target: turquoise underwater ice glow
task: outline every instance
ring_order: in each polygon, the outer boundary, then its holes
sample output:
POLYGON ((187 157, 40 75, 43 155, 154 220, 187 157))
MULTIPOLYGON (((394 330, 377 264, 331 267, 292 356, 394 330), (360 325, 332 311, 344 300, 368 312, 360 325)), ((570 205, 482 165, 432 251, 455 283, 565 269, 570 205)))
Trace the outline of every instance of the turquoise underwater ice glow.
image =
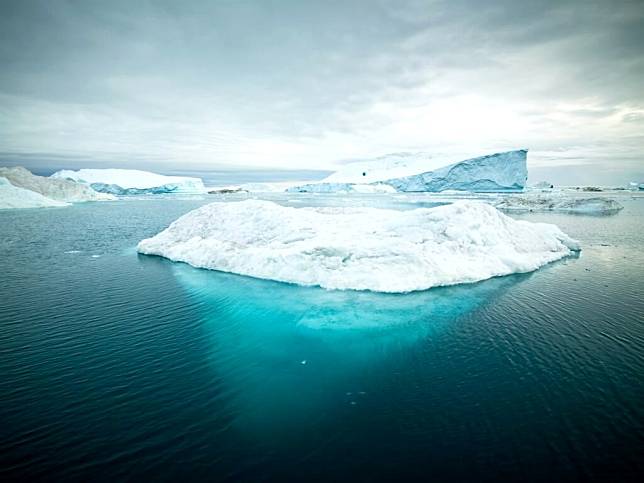
POLYGON ((457 286, 407 294, 388 294, 352 291, 331 291, 196 269, 183 264, 175 264, 171 267, 181 285, 199 302, 204 330, 208 330, 213 346, 212 366, 235 391, 237 404, 245 408, 246 416, 235 422, 249 431, 261 427, 269 439, 293 426, 337 406, 362 404, 366 398, 365 389, 373 384, 373 372, 377 367, 386 366, 390 357, 413 348, 421 341, 445 331, 455 320, 485 304, 493 303, 497 296, 529 275, 516 275, 467 286, 457 286))

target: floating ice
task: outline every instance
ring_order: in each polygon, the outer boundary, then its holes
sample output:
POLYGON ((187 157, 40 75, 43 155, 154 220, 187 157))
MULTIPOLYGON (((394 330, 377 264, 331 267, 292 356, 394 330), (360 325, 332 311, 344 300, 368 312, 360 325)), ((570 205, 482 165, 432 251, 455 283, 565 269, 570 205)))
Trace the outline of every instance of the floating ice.
POLYGON ((286 192, 319 193, 361 193, 365 194, 386 193, 393 193, 397 190, 391 186, 384 184, 363 184, 341 183, 331 183, 321 182, 319 183, 312 183, 288 188, 286 192))
POLYGON ((383 292, 409 292, 439 286, 474 282, 497 276, 531 271, 579 250, 579 244, 553 225, 514 220, 485 203, 462 201, 449 205, 405 211, 368 208, 331 207, 305 208, 284 207, 268 201, 247 200, 241 202, 208 204, 181 217, 160 233, 139 243, 137 248, 140 253, 161 256, 197 267, 304 285, 336 289, 369 290, 383 292))
POLYGON ((2 167, 0 170, 0 176, 5 177, 15 186, 33 191, 52 199, 60 201, 69 202, 101 201, 116 199, 112 196, 105 193, 98 193, 90 187, 72 180, 38 176, 33 174, 28 170, 22 167, 2 167))
POLYGON ((546 181, 542 181, 536 183, 531 186, 532 189, 539 190, 549 190, 554 188, 554 185, 550 182, 546 181))
POLYGON ((552 211, 578 213, 593 214, 606 214, 615 213, 624 208, 622 205, 613 199, 597 197, 587 198, 564 197, 563 195, 539 196, 527 195, 525 196, 510 196, 499 201, 495 206, 499 209, 506 211, 552 211))
POLYGON ((399 153, 382 157, 369 161, 352 163, 318 183, 291 187, 286 191, 297 192, 320 192, 359 191, 361 186, 379 187, 383 190, 387 189, 402 192, 441 192, 447 190, 482 192, 519 191, 524 188, 527 177, 526 150, 512 151, 477 157, 454 163, 454 157, 434 156, 424 153, 399 153))
POLYGON ((36 208, 49 207, 64 207, 70 205, 67 203, 51 199, 33 191, 15 186, 8 181, 6 177, 0 177, 0 209, 36 208))
POLYGON ((88 184, 97 191, 119 195, 154 194, 161 193, 183 193, 199 194, 207 192, 200 178, 172 176, 167 176, 145 171, 126 169, 81 169, 77 171, 63 170, 53 173, 52 178, 71 179, 78 182, 88 184))

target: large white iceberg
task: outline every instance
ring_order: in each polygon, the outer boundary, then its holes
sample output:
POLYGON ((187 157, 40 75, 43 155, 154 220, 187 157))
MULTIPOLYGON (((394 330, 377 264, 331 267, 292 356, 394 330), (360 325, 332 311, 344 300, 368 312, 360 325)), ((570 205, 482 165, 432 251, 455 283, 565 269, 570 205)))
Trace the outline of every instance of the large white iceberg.
POLYGON ((10 183, 8 179, 4 177, 0 177, 0 209, 40 208, 47 207, 64 207, 70 204, 63 202, 48 198, 36 192, 15 186, 10 183))
POLYGON ((336 289, 369 290, 383 292, 406 292, 428 289, 436 286, 475 282, 497 276, 531 271, 579 250, 579 244, 553 225, 515 220, 482 202, 462 201, 449 205, 405 211, 368 208, 329 207, 292 208, 261 200, 246 200, 241 202, 208 204, 184 215, 154 237, 141 241, 137 248, 140 253, 161 256, 197 267, 304 285, 336 289))
POLYGON ((22 167, 0 167, 0 176, 5 177, 15 186, 37 192, 44 196, 55 200, 67 202, 77 202, 111 200, 116 198, 112 196, 104 193, 98 193, 89 186, 67 179, 61 179, 34 175, 28 170, 22 167))
POLYGON ((292 192, 322 192, 353 191, 352 187, 360 185, 383 186, 399 192, 439 192, 451 190, 483 192, 522 191, 527 179, 527 150, 516 150, 466 159, 454 164, 453 157, 437 156, 421 153, 399 153, 364 162, 351 163, 318 183, 314 183, 288 188, 292 192))
POLYGON ((90 185, 96 191, 118 195, 149 194, 166 193, 199 194, 207 192, 201 179, 192 177, 167 176, 145 171, 128 169, 81 169, 76 171, 70 170, 62 170, 52 174, 53 178, 69 179, 90 185))
POLYGON ((495 206, 504 211, 550 211, 589 214, 609 214, 617 212, 624 208, 621 204, 614 200, 609 198, 595 197, 587 198, 569 197, 559 194, 555 194, 548 196, 531 195, 521 196, 510 196, 499 201, 495 206))

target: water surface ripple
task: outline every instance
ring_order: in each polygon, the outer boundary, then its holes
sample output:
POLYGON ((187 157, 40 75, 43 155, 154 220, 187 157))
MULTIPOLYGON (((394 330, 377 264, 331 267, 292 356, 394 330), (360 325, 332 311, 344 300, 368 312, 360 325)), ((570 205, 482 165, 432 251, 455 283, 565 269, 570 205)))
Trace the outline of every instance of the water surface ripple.
MULTIPOLYGON (((636 479, 644 468, 644 342, 643 243, 644 199, 623 198, 624 210, 613 217, 595 217, 528 213, 521 218, 555 223, 582 243, 582 253, 533 273, 505 277, 474 284, 403 295, 326 291, 195 269, 158 258, 137 255, 133 247, 206 199, 126 201, 77 205, 67 209, 0 211, 0 478, 28 480, 200 479, 217 480, 384 480, 396 478, 448 480, 636 479)), ((333 197, 288 197, 278 201, 295 206, 335 202, 333 197)), ((393 208, 406 209, 431 201, 406 198, 390 202, 393 208)))

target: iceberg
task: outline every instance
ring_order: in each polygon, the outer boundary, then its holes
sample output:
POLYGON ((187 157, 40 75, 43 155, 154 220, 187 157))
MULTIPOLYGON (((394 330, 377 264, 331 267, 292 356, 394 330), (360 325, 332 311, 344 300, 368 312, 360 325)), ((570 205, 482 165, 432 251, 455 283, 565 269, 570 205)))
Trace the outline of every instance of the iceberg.
POLYGON ((542 182, 538 182, 531 186, 532 189, 537 190, 546 190, 553 189, 554 185, 551 183, 547 181, 540 181, 542 182))
POLYGON ((118 195, 156 194, 165 193, 198 194, 207 193, 201 178, 173 176, 167 176, 145 171, 126 169, 81 169, 77 171, 69 170, 62 170, 53 174, 52 178, 70 179, 77 182, 87 184, 96 191, 118 195))
POLYGON ((372 161, 351 163, 343 169, 331 175, 319 183, 293 187, 287 190, 293 192, 322 192, 351 191, 351 187, 355 185, 388 186, 399 192, 440 192, 449 190, 485 192, 523 191, 527 178, 527 150, 516 150, 466 159, 455 163, 449 157, 441 156, 434 157, 423 153, 398 153, 378 158, 372 161))
POLYGON ((593 197, 589 198, 567 198, 555 195, 553 196, 511 196, 501 200, 495 204, 496 208, 505 211, 551 211, 590 214, 609 214, 617 212, 624 208, 621 204, 614 200, 609 198, 593 197))
POLYGON ((68 179, 61 179, 34 175, 28 170, 23 167, 2 167, 0 170, 0 176, 9 180, 12 185, 39 193, 44 196, 55 200, 67 202, 75 202, 96 201, 113 200, 116 198, 108 194, 99 193, 88 186, 68 179))
POLYGON ((347 289, 399 293, 423 290, 438 286, 475 282, 502 275, 531 271, 580 249, 579 244, 553 225, 514 220, 483 202, 461 201, 448 205, 404 211, 372 208, 336 207, 292 208, 261 200, 246 200, 238 202, 208 204, 185 214, 156 236, 141 241, 137 247, 139 253, 160 256, 197 267, 308 286, 318 286, 328 289, 347 289))
POLYGON ((64 202, 59 201, 48 198, 36 192, 30 190, 15 186, 5 177, 0 177, 0 209, 13 209, 32 208, 55 207, 63 207, 70 205, 64 202))
POLYGON ((383 184, 363 184, 341 183, 322 183, 314 183, 291 187, 286 190, 287 192, 312 193, 362 193, 366 194, 381 193, 391 193, 396 192, 396 189, 391 186, 383 184))
POLYGON ((219 194, 242 193, 283 193, 288 188, 295 184, 299 184, 298 182, 281 181, 277 182, 252 182, 240 184, 207 187, 208 194, 219 194))

